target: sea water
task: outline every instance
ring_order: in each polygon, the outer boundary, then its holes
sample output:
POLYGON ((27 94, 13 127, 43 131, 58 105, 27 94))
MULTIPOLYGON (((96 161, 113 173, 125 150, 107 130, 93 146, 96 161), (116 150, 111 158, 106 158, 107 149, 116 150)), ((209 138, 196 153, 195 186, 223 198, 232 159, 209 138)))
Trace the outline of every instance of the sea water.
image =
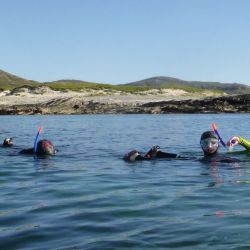
MULTIPOLYGON (((97 115, 61 116, 0 116, 1 140, 7 137, 13 137, 15 146, 11 148, 0 147, 0 249, 171 249, 250 249, 249 231, 250 227, 250 155, 233 155, 243 162, 238 163, 205 163, 200 161, 202 154, 199 143, 201 133, 210 129, 211 123, 216 122, 221 135, 225 141, 234 135, 239 135, 250 139, 249 121, 250 115, 246 114, 194 115, 172 115, 97 115), (181 154, 188 159, 164 159, 131 163, 124 162, 122 158, 125 153, 134 149, 145 152, 153 145, 159 145, 163 151, 181 154), (58 150, 57 156, 43 159, 35 159, 31 156, 18 155, 19 150, 33 146, 38 126, 44 127, 40 138, 51 139, 58 150)), ((220 147, 221 154, 226 154, 226 150, 220 147)), ((238 145, 234 150, 241 149, 238 145)))

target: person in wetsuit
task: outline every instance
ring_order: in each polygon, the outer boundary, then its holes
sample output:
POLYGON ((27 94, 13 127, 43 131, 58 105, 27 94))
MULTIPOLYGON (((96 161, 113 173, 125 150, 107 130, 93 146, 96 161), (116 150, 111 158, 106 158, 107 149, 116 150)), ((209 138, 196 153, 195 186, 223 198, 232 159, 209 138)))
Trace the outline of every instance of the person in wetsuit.
MULTIPOLYGON (((218 155, 219 143, 219 139, 214 131, 205 131, 201 136, 200 140, 200 144, 204 154, 203 158, 198 160, 205 162, 219 162, 230 163, 239 162, 240 160, 223 155, 218 155)), ((153 146, 143 157, 136 149, 126 154, 123 158, 126 161, 131 162, 145 160, 150 160, 160 158, 172 158, 191 159, 195 158, 181 156, 177 154, 173 153, 167 153, 161 151, 159 146, 153 146)), ((233 146, 238 144, 246 148, 246 152, 250 152, 250 141, 238 136, 233 136, 227 144, 229 146, 233 144, 233 146)))
POLYGON ((13 146, 13 139, 11 138, 5 138, 2 145, 4 147, 9 147, 13 146))
MULTIPOLYGON (((240 160, 238 159, 229 157, 224 155, 220 155, 218 154, 219 144, 219 140, 217 136, 214 131, 206 131, 201 135, 200 144, 204 153, 204 159, 203 157, 202 161, 224 162, 227 163, 240 162, 240 160)), ((250 153, 250 141, 247 140, 239 136, 234 136, 226 143, 229 148, 234 146, 238 144, 242 146, 247 150, 243 151, 238 151, 232 153, 241 153, 243 152, 250 153)))
MULTIPOLYGON (((160 158, 183 158, 187 159, 189 157, 182 157, 177 154, 173 153, 169 153, 163 152, 161 151, 159 146, 154 146, 143 156, 136 150, 134 150, 130 152, 123 157, 124 160, 130 162, 142 160, 150 160, 160 158)), ((219 147, 219 141, 217 135, 212 131, 206 131, 201 135, 200 142, 201 147, 204 153, 204 157, 208 158, 216 155, 219 147)))
POLYGON ((145 160, 150 160, 160 158, 176 158, 181 157, 178 155, 173 153, 169 153, 161 151, 159 146, 153 146, 143 157, 137 150, 133 150, 128 153, 124 155, 123 159, 128 162, 140 161, 145 160))
POLYGON ((22 154, 26 154, 33 155, 35 154, 39 156, 54 155, 55 155, 57 151, 55 150, 54 146, 50 140, 44 139, 42 140, 41 140, 37 143, 37 147, 36 152, 34 152, 34 148, 30 148, 21 150, 19 153, 22 154))

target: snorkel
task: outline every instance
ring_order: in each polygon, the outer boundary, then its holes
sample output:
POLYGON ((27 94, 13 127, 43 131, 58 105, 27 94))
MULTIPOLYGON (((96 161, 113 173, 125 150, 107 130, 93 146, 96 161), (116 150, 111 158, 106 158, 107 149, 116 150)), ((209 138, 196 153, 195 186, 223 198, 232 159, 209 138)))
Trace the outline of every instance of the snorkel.
POLYGON ((34 148, 33 146, 34 150, 34 155, 36 155, 37 151, 37 144, 38 138, 40 134, 41 132, 42 134, 42 127, 39 127, 38 130, 34 143, 34 148))
POLYGON ((217 129, 217 125, 214 123, 212 123, 211 126, 213 130, 218 137, 221 144, 225 147, 226 147, 226 145, 222 139, 217 129))

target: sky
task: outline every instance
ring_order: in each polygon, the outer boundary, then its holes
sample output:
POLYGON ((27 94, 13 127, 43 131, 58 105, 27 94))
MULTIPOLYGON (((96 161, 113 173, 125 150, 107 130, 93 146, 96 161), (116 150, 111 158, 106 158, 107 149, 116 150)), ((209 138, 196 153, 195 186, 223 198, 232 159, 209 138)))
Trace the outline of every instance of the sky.
POLYGON ((41 0, 0 0, 0 69, 27 79, 43 82, 64 79, 74 79, 92 82, 118 84, 122 84, 157 76, 167 76, 187 80, 250 84, 250 0, 244 0, 41 0))

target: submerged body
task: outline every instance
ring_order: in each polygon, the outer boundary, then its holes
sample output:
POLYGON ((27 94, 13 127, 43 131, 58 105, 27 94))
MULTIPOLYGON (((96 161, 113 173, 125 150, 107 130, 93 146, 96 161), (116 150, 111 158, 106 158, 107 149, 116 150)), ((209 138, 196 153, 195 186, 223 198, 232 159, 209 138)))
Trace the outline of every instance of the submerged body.
POLYGON ((159 146, 153 146, 143 157, 137 150, 133 150, 128 153, 124 155, 123 159, 128 162, 140 161, 145 160, 151 160, 159 158, 177 158, 181 157, 177 154, 173 153, 169 153, 161 151, 159 146))
POLYGON ((37 144, 37 148, 35 153, 35 149, 33 148, 24 149, 19 152, 20 154, 37 155, 41 156, 48 155, 55 155, 57 151, 55 149, 51 141, 49 140, 43 139, 45 140, 40 140, 37 144))

